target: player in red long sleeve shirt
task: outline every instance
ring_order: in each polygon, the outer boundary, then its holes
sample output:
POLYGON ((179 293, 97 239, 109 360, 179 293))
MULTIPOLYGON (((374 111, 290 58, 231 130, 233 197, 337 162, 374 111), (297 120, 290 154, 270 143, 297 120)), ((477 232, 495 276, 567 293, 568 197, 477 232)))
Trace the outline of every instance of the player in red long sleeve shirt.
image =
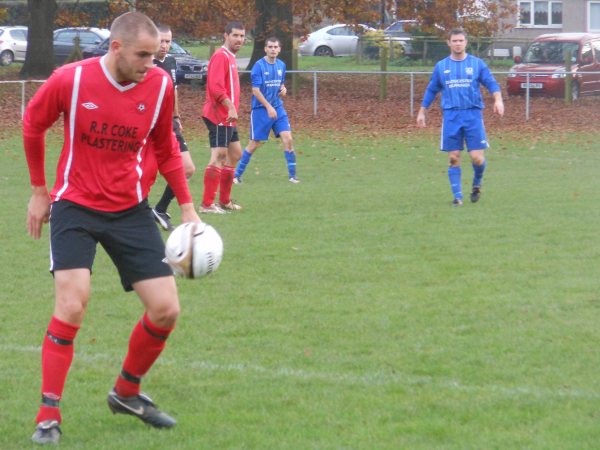
MULTIPOLYGON (((163 261, 164 245, 146 198, 158 169, 172 188, 181 206, 183 222, 200 222, 189 192, 178 148, 173 145, 172 120, 174 95, 172 81, 164 71, 153 66, 152 59, 159 46, 159 33, 152 21, 142 13, 130 12, 115 19, 111 28, 110 47, 107 55, 58 68, 29 102, 24 118, 24 144, 33 192, 28 206, 27 231, 35 239, 40 239, 43 223, 50 221, 51 267, 55 282, 55 306, 42 347, 42 400, 36 420, 38 425, 32 439, 39 444, 58 443, 60 436, 61 415, 59 405, 74 352, 73 342, 83 320, 90 294, 91 274, 97 243, 102 245, 117 267, 124 290, 137 292, 146 312, 132 332, 122 369, 108 397, 111 412, 133 415, 156 428, 175 426, 175 420, 155 407, 151 400, 140 392, 140 382, 163 350, 167 337, 173 329, 180 310, 176 285, 172 271, 163 261), (44 174, 45 132, 59 117, 64 116, 64 143, 58 163, 55 184, 49 195, 44 174)), ((107 318, 106 327, 113 326, 107 318)))
POLYGON ((228 211, 240 210, 241 206, 231 200, 230 195, 236 166, 242 154, 236 123, 238 116, 240 89, 240 85, 235 56, 243 44, 245 39, 244 26, 238 22, 229 22, 225 28, 223 46, 213 54, 209 62, 207 75, 206 98, 202 113, 203 119, 209 131, 209 141, 211 149, 211 156, 204 175, 204 190, 202 203, 199 209, 200 213, 210 213, 223 214, 228 211), (219 190, 219 203, 215 204, 217 190, 219 190))

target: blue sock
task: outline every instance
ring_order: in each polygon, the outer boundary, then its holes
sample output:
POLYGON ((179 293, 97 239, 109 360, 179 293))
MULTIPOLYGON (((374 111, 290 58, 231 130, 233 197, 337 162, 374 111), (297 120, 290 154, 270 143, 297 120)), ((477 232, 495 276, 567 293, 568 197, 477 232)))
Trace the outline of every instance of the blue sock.
POLYGON ((450 166, 448 169, 448 176, 452 192, 455 199, 462 199, 463 197, 461 183, 461 166, 454 167, 450 166))
POLYGON ((474 171, 473 186, 481 186, 482 182, 483 175, 486 167, 486 160, 484 160, 483 164, 479 166, 478 166, 473 163, 472 166, 474 171))
POLYGON ((241 177, 250 161, 251 158, 253 154, 244 149, 243 152, 241 159, 240 159, 236 168, 234 176, 237 178, 241 177))
POLYGON ((294 151, 284 151, 285 158, 286 158, 289 177, 290 178, 295 177, 296 173, 296 156, 294 151))

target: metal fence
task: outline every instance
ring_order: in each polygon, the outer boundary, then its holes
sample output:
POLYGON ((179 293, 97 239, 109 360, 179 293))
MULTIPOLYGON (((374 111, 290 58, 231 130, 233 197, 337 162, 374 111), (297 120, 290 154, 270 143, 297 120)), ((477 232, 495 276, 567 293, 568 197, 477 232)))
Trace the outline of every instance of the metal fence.
MULTIPOLYGON (((289 91, 294 97, 300 90, 312 92, 312 113, 314 117, 318 117, 321 104, 319 94, 325 78, 336 77, 372 77, 374 82, 368 84, 372 87, 392 78, 398 78, 404 81, 402 88, 403 94, 402 101, 408 101, 408 114, 413 118, 420 103, 425 86, 432 72, 415 71, 411 72, 399 71, 332 71, 314 70, 304 71, 288 71, 290 80, 286 83, 289 91), (295 76, 303 77, 302 87, 297 87, 295 76), (420 83, 417 90, 417 79, 420 83)), ((20 109, 22 118, 28 100, 27 85, 42 84, 46 80, 12 80, 10 81, 0 81, 0 85, 18 85, 20 90, 20 109)), ((528 86, 524 94, 524 120, 531 120, 531 105, 534 97, 531 93, 528 86)), ((498 79, 500 85, 504 88, 504 79, 510 72, 492 72, 498 79)), ((523 72, 528 81, 533 74, 528 72, 523 72)), ((345 88, 342 81, 337 88, 342 92, 345 88)), ((588 74, 600 74, 600 72, 588 72, 588 74)), ((393 95, 399 95, 394 90, 393 95)), ((372 90, 368 95, 373 96, 372 90)), ((240 73, 247 73, 247 71, 240 71, 240 73)), ((570 73, 565 71, 565 75, 570 73)))

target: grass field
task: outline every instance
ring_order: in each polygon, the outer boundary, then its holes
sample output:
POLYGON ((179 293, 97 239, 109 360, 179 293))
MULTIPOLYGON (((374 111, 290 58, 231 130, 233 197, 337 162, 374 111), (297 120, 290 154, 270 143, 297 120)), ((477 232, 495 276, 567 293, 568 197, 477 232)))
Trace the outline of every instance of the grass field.
MULTIPOLYGON (((217 272, 204 280, 179 280, 183 314, 165 352, 145 380, 144 389, 179 422, 171 431, 152 431, 133 418, 111 415, 104 400, 120 368, 130 330, 142 312, 134 294, 123 294, 114 269, 101 249, 96 262, 89 313, 76 341, 76 355, 63 400, 62 449, 597 449, 600 438, 600 327, 600 300, 598 276, 600 178, 596 135, 550 135, 542 139, 493 135, 482 201, 452 209, 444 157, 436 149, 438 133, 398 136, 306 135, 296 132, 300 185, 287 183, 283 156, 272 142, 259 150, 241 185, 234 187, 234 196, 245 208, 242 213, 205 219, 220 232, 225 243, 225 259, 217 272)), ((0 238, 3 275, 0 357, 0 449, 29 449, 39 397, 40 344, 52 310, 52 279, 47 273, 48 229, 37 243, 26 236, 24 225, 29 186, 19 138, 2 139, 0 173, 3 201, 0 238)), ((200 169, 206 160, 205 135, 187 137, 200 169)), ((201 198, 201 169, 193 181, 194 196, 201 198)), ((58 138, 53 135, 48 167, 55 161, 58 138)), ((464 164, 463 179, 470 188, 471 168, 464 164)), ((153 192, 152 201, 162 191, 160 183, 153 192)))

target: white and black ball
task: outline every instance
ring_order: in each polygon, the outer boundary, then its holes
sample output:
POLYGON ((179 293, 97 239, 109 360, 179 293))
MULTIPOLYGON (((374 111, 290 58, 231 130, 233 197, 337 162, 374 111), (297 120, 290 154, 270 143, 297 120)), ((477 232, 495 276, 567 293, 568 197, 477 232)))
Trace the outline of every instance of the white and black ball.
POLYGON ((188 278, 201 278, 215 271, 219 266, 221 262, 223 254, 223 242, 217 231, 211 226, 204 223, 190 223, 181 224, 175 228, 167 239, 165 251, 165 260, 173 270, 175 274, 188 278))

